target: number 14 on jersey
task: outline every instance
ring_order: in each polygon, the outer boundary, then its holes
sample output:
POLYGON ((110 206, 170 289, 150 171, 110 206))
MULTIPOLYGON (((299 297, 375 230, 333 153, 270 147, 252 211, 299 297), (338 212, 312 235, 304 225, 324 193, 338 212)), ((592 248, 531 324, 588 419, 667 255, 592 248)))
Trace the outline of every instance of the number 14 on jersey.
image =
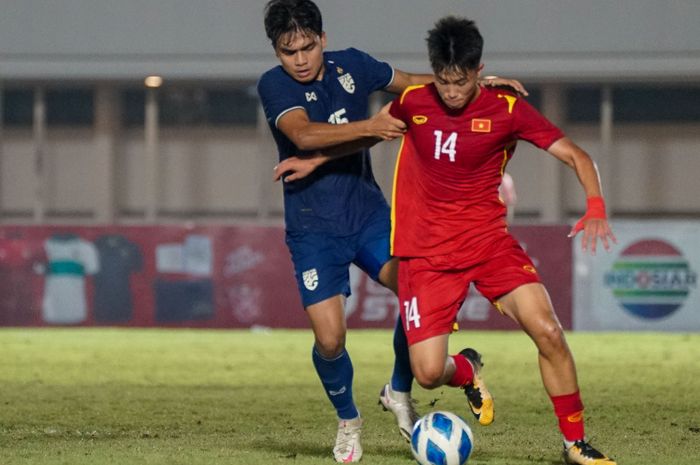
POLYGON ((442 154, 449 155, 449 162, 455 162, 457 137, 457 132, 451 132, 445 140, 443 130, 434 130, 435 140, 435 147, 434 158, 439 160, 442 154))
POLYGON ((418 309, 417 297, 412 297, 410 301, 405 301, 403 302, 405 314, 406 331, 410 330, 411 322, 415 328, 420 328, 420 315, 418 309))

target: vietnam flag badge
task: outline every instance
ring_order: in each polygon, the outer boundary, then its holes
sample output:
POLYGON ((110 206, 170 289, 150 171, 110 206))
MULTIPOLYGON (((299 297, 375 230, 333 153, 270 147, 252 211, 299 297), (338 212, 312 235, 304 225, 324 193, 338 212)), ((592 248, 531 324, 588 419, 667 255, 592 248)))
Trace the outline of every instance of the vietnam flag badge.
POLYGON ((491 119, 481 119, 473 118, 471 125, 471 131, 474 132, 488 133, 491 132, 491 119))

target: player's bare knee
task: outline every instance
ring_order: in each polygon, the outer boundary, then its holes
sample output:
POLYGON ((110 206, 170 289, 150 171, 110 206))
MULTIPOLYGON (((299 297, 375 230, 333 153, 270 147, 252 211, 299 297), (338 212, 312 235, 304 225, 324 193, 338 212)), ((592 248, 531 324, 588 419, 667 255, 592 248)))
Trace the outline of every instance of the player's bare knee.
POLYGON ((427 389, 433 389, 438 387, 442 385, 442 380, 444 369, 444 367, 439 367, 434 366, 430 367, 422 367, 414 372, 414 376, 417 382, 422 388, 427 389))
POLYGON ((317 338, 316 343, 316 348, 319 353, 322 357, 330 359, 336 357, 342 353, 345 347, 345 338, 329 337, 325 336, 327 337, 317 338))
POLYGON ((560 325, 552 323, 546 326, 536 337, 536 341, 539 351, 546 356, 558 354, 566 351, 566 343, 564 333, 560 325))

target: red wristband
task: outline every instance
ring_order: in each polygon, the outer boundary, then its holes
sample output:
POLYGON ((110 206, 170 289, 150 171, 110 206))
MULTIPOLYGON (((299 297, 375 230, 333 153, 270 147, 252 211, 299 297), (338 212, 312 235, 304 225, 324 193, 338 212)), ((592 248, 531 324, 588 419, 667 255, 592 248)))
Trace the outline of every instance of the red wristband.
POLYGON ((585 218, 591 218, 606 219, 606 209, 604 200, 602 196, 595 196, 587 198, 587 210, 585 214, 585 218))
POLYGON ((584 215, 574 226, 569 234, 569 237, 573 237, 579 232, 584 229, 584 221, 591 218, 598 219, 607 219, 604 199, 601 195, 587 198, 587 209, 584 215))

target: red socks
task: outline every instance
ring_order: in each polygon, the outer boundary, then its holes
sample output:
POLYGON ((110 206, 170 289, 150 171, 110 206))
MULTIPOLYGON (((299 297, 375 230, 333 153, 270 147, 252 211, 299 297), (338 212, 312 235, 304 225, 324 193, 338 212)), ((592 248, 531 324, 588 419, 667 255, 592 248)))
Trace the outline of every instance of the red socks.
POLYGON ((461 387, 472 382, 474 375, 473 367, 469 361, 462 355, 458 354, 459 355, 450 356, 454 361, 456 368, 455 372, 448 383, 450 386, 457 387, 461 387))
POLYGON ((584 439, 584 430, 583 411, 584 407, 580 398, 579 390, 574 393, 560 396, 551 396, 550 398, 553 404, 555 414, 558 418, 560 430, 566 440, 572 442, 580 439, 584 439))

